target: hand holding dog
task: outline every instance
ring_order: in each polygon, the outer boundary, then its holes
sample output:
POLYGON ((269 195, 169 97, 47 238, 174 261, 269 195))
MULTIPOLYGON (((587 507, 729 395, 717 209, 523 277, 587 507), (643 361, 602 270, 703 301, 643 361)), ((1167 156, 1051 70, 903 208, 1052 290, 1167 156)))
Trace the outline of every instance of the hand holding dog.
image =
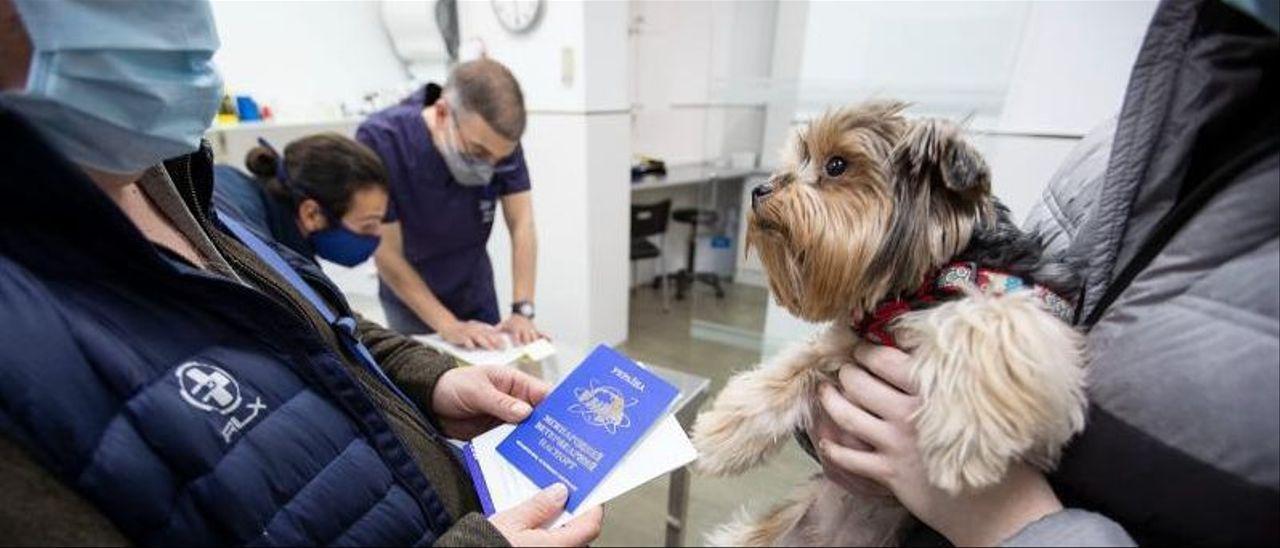
POLYGON ((839 387, 823 385, 811 435, 827 477, 851 491, 866 493, 875 491, 864 480, 869 480, 889 490, 915 516, 957 545, 995 545, 1011 536, 1033 521, 1062 509, 1061 504, 1041 473, 1026 464, 1014 464, 1001 482, 981 490, 967 490, 954 497, 929 483, 920 455, 912 417, 920 403, 909 374, 909 355, 890 347, 863 345, 854 353, 859 366, 847 365, 839 370, 839 387))

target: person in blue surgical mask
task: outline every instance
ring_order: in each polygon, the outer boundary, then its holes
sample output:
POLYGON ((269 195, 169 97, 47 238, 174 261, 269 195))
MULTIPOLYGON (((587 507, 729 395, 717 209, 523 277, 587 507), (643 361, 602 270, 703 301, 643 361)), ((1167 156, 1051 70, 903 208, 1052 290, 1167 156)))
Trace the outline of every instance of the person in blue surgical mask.
MULTIPOLYGON (((453 367, 452 360, 401 335, 358 317, 314 262, 215 207, 212 154, 201 136, 212 120, 223 86, 211 58, 219 45, 208 1, 0 0, 0 234, 0 540, 28 545, 584 545, 598 535, 602 514, 598 507, 558 528, 543 528, 563 510, 568 489, 556 484, 511 510, 486 516, 450 438, 465 440, 503 422, 522 421, 547 394, 548 384, 508 367, 453 367)), ((368 245, 341 244, 349 235, 320 236, 344 216, 334 210, 310 239, 322 255, 332 239, 347 261, 368 253, 368 245)), ((286 151, 285 170, 295 169, 286 151)))
POLYGON ((217 165, 214 169, 214 201, 219 212, 231 215, 300 255, 313 259, 317 256, 331 262, 349 267, 362 263, 371 256, 379 244, 382 221, 388 206, 387 176, 377 156, 364 145, 334 132, 304 137, 289 144, 282 153, 264 139, 246 154, 245 167, 252 176, 228 165, 217 165))

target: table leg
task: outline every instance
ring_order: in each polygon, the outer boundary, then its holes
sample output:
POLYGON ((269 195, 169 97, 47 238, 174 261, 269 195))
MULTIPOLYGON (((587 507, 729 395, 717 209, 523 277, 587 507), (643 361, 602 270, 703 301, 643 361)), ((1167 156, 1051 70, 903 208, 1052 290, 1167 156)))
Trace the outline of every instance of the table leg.
POLYGON ((689 472, 687 467, 682 467, 670 473, 670 479, 668 499, 668 512, 666 520, 665 546, 670 547, 684 546, 683 539, 686 526, 689 491, 689 472))

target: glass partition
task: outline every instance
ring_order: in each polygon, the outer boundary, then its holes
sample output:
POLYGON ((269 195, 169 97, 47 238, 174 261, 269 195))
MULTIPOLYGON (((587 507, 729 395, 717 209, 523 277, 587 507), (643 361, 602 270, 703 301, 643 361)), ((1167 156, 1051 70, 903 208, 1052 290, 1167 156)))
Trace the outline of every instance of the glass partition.
POLYGON ((778 165, 778 152, 795 128, 831 109, 871 100, 897 100, 909 102, 908 117, 941 117, 960 123, 991 166, 995 193, 1019 219, 1032 207, 1057 166, 1082 136, 1117 112, 1131 65, 1155 2, 1104 2, 1085 5, 1062 2, 731 2, 706 7, 714 15, 705 19, 708 85, 701 110, 704 159, 718 165, 746 165, 752 155, 759 172, 711 185, 698 193, 698 208, 720 212, 719 226, 707 227, 699 241, 709 256, 697 260, 720 277, 727 297, 720 299, 710 287, 699 286, 692 292, 691 329, 693 337, 754 350, 764 358, 819 328, 795 318, 767 295, 766 275, 757 258, 743 246, 745 215, 750 208, 750 190, 778 165))

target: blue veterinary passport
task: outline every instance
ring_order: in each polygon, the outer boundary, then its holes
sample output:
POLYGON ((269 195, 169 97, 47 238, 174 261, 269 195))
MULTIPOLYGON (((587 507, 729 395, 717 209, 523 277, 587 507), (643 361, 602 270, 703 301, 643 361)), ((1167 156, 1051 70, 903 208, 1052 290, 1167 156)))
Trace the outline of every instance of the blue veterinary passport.
POLYGON ((497 446, 497 451, 542 489, 556 482, 564 483, 570 489, 566 509, 574 511, 627 453, 667 411, 678 395, 676 388, 656 375, 602 344, 596 348, 512 433, 497 446))

